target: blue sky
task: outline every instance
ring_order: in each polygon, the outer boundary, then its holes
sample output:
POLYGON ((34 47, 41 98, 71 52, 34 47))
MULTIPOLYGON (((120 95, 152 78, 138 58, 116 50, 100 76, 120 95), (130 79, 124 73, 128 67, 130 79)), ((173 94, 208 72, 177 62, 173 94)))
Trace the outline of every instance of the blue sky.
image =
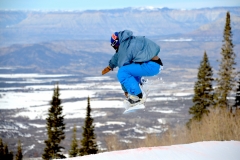
POLYGON ((182 9, 189 9, 209 7, 230 6, 240 6, 240 0, 0 0, 0 9, 12 9, 31 10, 35 9, 48 10, 78 10, 101 9, 111 9, 115 8, 136 7, 144 7, 149 6, 162 8, 163 7, 182 9))

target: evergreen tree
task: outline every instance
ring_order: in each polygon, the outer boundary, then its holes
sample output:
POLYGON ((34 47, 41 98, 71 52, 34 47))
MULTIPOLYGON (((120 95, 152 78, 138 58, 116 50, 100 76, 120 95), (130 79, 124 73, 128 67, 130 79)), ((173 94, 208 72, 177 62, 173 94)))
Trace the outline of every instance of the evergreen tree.
POLYGON ((23 159, 22 150, 21 143, 19 139, 18 144, 18 148, 16 156, 16 158, 14 159, 18 160, 22 160, 23 159))
POLYGON ((234 44, 233 46, 232 39, 232 34, 231 27, 230 14, 231 13, 227 12, 226 17, 226 22, 224 32, 223 38, 224 37, 221 54, 222 56, 222 58, 220 64, 220 68, 218 73, 219 77, 217 80, 217 95, 216 99, 217 103, 220 107, 229 107, 229 103, 227 99, 231 91, 234 91, 236 81, 235 78, 237 74, 235 69, 234 66, 235 65, 236 65, 235 59, 236 55, 233 50, 234 44))
POLYGON ((13 152, 11 151, 9 152, 7 144, 3 144, 1 137, 0 140, 0 160, 13 160, 13 152))
POLYGON ((93 122, 93 118, 91 116, 90 99, 88 96, 88 102, 86 115, 85 122, 84 126, 82 127, 83 129, 83 135, 82 133, 83 139, 81 141, 81 147, 79 151, 80 156, 82 156, 92 154, 96 154, 98 151, 95 137, 94 130, 93 122))
POLYGON ((4 158, 2 159, 7 160, 13 160, 13 152, 11 151, 9 152, 7 144, 5 144, 4 147, 4 158))
POLYGON ((48 111, 48 116, 46 119, 46 126, 48 138, 45 142, 46 146, 43 153, 42 158, 46 160, 53 159, 66 158, 61 152, 64 147, 60 146, 61 141, 65 139, 65 135, 64 131, 65 127, 64 120, 64 116, 62 115, 63 109, 63 108, 61 105, 61 99, 59 98, 60 92, 59 94, 59 90, 58 83, 54 89, 54 93, 51 102, 50 101, 51 106, 48 111))
POLYGON ((4 147, 1 137, 0 139, 0 159, 3 159, 4 153, 4 147))
POLYGON ((198 73, 198 79, 194 87, 194 95, 192 100, 194 104, 189 110, 189 113, 193 115, 192 120, 195 120, 200 121, 203 115, 209 113, 208 107, 212 105, 213 105, 213 86, 212 88, 213 77, 212 79, 213 73, 212 68, 209 63, 207 54, 208 53, 204 52, 203 60, 201 61, 198 73))
POLYGON ((69 151, 69 156, 72 157, 76 157, 77 156, 79 151, 78 148, 78 144, 76 136, 77 129, 76 126, 74 126, 73 131, 72 141, 70 150, 69 151))
POLYGON ((235 105, 233 105, 237 108, 235 109, 240 108, 240 77, 238 81, 238 86, 235 99, 235 105))

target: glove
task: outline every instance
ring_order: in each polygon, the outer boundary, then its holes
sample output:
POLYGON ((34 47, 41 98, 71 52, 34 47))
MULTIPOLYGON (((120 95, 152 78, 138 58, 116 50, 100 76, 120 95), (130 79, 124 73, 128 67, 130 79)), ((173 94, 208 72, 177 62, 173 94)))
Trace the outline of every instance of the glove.
POLYGON ((107 67, 103 70, 102 71, 102 75, 103 75, 107 73, 111 70, 112 70, 109 66, 107 67))

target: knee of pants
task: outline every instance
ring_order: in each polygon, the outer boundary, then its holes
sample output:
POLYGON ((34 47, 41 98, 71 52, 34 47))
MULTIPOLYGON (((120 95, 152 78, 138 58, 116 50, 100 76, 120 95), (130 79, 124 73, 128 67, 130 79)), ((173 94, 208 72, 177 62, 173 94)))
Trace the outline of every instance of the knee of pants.
POLYGON ((122 68, 119 68, 117 75, 117 77, 120 83, 122 83, 125 79, 127 75, 126 71, 125 71, 124 67, 120 67, 122 68))

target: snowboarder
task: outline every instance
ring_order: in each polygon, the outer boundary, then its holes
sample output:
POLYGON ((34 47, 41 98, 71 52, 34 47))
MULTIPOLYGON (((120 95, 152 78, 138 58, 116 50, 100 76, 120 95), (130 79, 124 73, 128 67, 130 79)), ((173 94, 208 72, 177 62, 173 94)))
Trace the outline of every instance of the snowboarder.
POLYGON ((163 65, 160 58, 159 59, 158 55, 160 51, 160 47, 157 44, 143 36, 133 36, 133 32, 128 30, 123 30, 125 31, 116 32, 112 34, 110 41, 112 46, 116 51, 109 62, 109 66, 102 71, 102 76, 117 67, 119 67, 118 74, 117 72, 117 77, 120 83, 129 103, 133 106, 137 104, 145 102, 146 98, 143 94, 139 85, 143 76, 153 76, 159 74, 161 69, 163 65))

